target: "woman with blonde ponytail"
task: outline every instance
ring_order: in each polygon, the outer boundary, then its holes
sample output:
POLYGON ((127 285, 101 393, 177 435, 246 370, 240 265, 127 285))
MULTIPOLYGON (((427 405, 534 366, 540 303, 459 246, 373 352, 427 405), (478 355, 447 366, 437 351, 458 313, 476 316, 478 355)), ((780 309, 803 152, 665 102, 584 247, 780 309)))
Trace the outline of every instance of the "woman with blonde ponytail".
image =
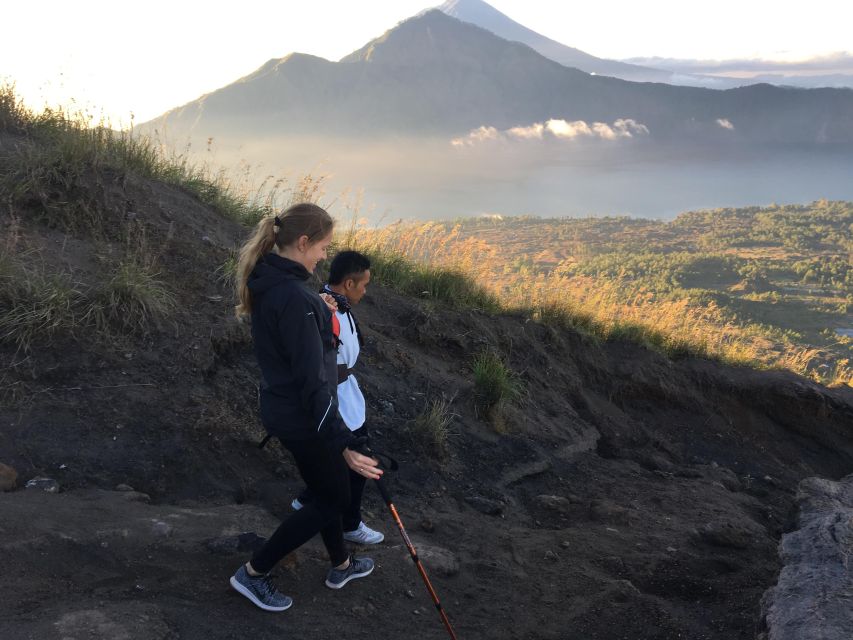
POLYGON ((308 281, 319 260, 325 259, 335 223, 326 211, 313 203, 294 204, 277 216, 262 218, 240 253, 237 271, 238 316, 250 318, 256 356, 261 370, 260 399, 261 420, 269 434, 278 438, 293 456, 305 484, 318 499, 287 517, 251 560, 239 568, 230 580, 232 587, 262 609, 279 612, 290 607, 293 600, 279 592, 272 583, 268 573, 286 555, 320 533, 332 562, 325 585, 338 590, 351 580, 371 574, 374 564, 370 558, 350 556, 344 546, 341 515, 350 503, 349 469, 369 479, 378 479, 382 473, 376 460, 348 448, 354 438, 338 414, 336 394, 336 356, 337 338, 333 329, 333 314, 308 281))

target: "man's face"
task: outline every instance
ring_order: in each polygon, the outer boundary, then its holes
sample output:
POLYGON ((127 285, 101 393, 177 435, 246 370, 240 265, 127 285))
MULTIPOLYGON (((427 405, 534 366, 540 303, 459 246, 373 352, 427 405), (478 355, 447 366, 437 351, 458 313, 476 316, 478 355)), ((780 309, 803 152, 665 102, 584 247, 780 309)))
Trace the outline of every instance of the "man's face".
POLYGON ((371 276, 369 268, 362 273, 348 277, 345 281, 345 296, 351 305, 357 305, 366 293, 368 284, 371 276))

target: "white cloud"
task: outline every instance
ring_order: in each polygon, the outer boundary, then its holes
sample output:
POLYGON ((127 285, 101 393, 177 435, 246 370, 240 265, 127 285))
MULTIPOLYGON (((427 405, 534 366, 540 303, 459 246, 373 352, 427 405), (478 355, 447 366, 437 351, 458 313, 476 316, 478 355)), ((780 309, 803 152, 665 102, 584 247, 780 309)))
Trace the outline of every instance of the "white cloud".
POLYGON ((483 126, 473 130, 465 136, 451 140, 452 146, 465 147, 492 140, 542 140, 546 138, 569 140, 581 138, 608 140, 615 140, 649 134, 648 127, 632 119, 619 119, 611 124, 600 122, 588 123, 582 120, 572 121, 561 119, 550 119, 543 123, 535 123, 525 126, 517 126, 501 131, 493 127, 483 126))
POLYGON ((566 120, 550 119, 546 124, 548 131, 558 138, 575 138, 579 136, 589 136, 593 133, 589 126, 583 121, 566 122, 566 120))
POLYGON ((715 121, 722 128, 730 130, 734 130, 735 128, 731 121, 727 119, 722 118, 715 121))
POLYGON ((619 119, 614 122, 614 128, 620 133, 620 137, 632 137, 635 135, 648 135, 649 131, 648 127, 631 119, 619 119))
POLYGON ((458 147, 463 146, 470 146, 483 141, 498 139, 501 135, 499 131, 493 127, 482 126, 472 131, 467 135, 468 136, 452 139, 451 144, 458 147))
POLYGON ((511 137, 523 139, 542 139, 544 134, 545 126, 541 123, 533 123, 535 124, 525 127, 516 127, 509 129, 506 133, 511 137))

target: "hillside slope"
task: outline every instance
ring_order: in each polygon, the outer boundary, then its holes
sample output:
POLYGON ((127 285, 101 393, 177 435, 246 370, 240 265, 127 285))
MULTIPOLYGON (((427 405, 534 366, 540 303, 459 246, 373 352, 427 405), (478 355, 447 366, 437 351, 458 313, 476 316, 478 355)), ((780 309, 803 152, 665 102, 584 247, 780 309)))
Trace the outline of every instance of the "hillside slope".
MULTIPOLYGON (((51 193, 2 194, 11 205, 0 210, 3 260, 0 434, 0 461, 18 471, 16 490, 0 494, 0 636, 7 638, 238 638, 249 629, 258 637, 376 637, 444 638, 444 631, 374 490, 367 491, 367 518, 387 533, 387 543, 371 551, 380 566, 371 578, 334 593, 321 585, 325 564, 321 548, 313 543, 280 567, 280 583, 297 604, 279 616, 262 613, 228 590, 227 579, 258 538, 269 534, 300 486, 295 468, 279 446, 255 447, 262 434, 255 415, 257 372, 245 327, 237 325, 222 268, 247 229, 202 204, 193 192, 119 168, 88 168, 53 184, 51 193), (100 325, 74 313, 106 291, 115 291, 115 277, 133 261, 142 262, 173 303, 139 325, 106 312, 100 325), (14 309, 45 308, 38 291, 60 291, 59 281, 72 284, 67 310, 78 322, 35 332, 26 350, 17 348, 7 330, 14 309), (39 475, 58 482, 56 494, 22 486, 39 475), (9 302, 14 282, 33 285, 9 302), (85 211, 95 214, 86 226, 70 226, 85 211)), ((575 332, 545 326, 523 316, 493 315, 403 296, 383 287, 379 278, 358 310, 367 340, 360 371, 377 448, 399 457, 403 467, 390 481, 399 508, 461 638, 680 638, 728 640, 753 637, 760 614, 760 598, 778 577, 777 541, 792 519, 796 484, 810 475, 838 478, 853 471, 853 393, 820 387, 790 374, 727 368, 701 359, 673 361, 628 342, 596 343, 575 332), (476 412, 471 359, 486 347, 502 354, 525 390, 497 426, 476 412), (431 401, 444 398, 453 414, 446 456, 416 436, 415 421, 431 401)), ((0 158, 4 172, 41 143, 20 133, 0 132, 0 158)))

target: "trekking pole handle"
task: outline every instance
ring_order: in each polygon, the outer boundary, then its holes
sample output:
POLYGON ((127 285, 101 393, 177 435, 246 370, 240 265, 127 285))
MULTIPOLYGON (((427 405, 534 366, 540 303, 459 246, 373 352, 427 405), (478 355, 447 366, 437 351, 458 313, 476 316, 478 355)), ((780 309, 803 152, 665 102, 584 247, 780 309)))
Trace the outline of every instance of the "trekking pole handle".
POLYGON ((390 506, 392 502, 390 494, 382 478, 375 479, 375 483, 382 497, 386 504, 390 506))
POLYGON ((364 439, 360 439, 349 446, 350 449, 367 456, 375 458, 381 462, 385 461, 389 470, 392 471, 396 471, 400 468, 398 462, 392 457, 385 453, 371 449, 365 437, 364 439))

